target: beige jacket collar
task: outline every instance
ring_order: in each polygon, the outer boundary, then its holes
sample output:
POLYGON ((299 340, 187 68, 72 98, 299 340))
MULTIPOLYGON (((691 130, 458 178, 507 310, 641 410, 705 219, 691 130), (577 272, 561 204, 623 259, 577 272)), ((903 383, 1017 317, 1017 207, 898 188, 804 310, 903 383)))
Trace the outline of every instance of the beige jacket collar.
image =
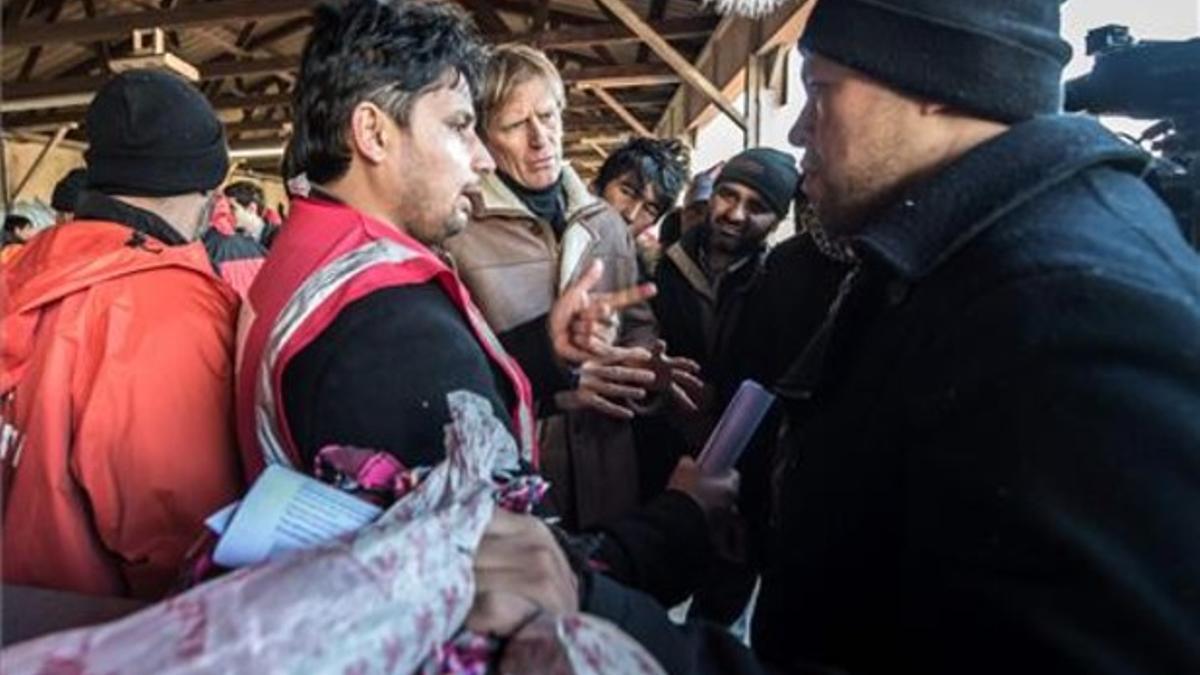
MULTIPOLYGON (((536 219, 536 217, 519 198, 499 177, 497 173, 493 172, 484 177, 481 188, 483 203, 482 218, 497 216, 536 219)), ((569 164, 563 164, 562 183, 566 199, 566 220, 568 224, 582 218, 603 205, 597 197, 590 192, 584 182, 569 164)))
MULTIPOLYGON (((583 262, 600 238, 600 234, 592 221, 592 217, 606 208, 606 204, 590 192, 583 181, 569 165, 563 164, 562 184, 566 200, 566 228, 559 242, 559 272, 558 287, 561 292, 580 273, 583 262)), ((479 218, 486 219, 491 217, 516 218, 536 223, 540 221, 510 188, 494 172, 485 176, 481 188, 483 207, 479 218)))

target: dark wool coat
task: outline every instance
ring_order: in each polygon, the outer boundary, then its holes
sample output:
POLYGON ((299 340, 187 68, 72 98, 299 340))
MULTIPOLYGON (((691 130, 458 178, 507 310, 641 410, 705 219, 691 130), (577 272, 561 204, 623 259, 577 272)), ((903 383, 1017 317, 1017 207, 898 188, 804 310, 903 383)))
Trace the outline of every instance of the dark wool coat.
MULTIPOLYGON (((1194 672, 1200 660, 1200 258, 1183 241, 1173 217, 1139 177, 1144 159, 1089 119, 1050 116, 1025 123, 977 148, 902 198, 893 210, 864 228, 854 244, 864 261, 824 327, 779 386, 788 410, 788 441, 774 480, 775 509, 752 641, 759 660, 787 672, 810 672, 816 666, 855 673, 1194 672)), ((618 619, 675 671, 735 672, 759 667, 716 632, 668 630, 638 596, 622 596, 610 586, 593 605, 618 619)))

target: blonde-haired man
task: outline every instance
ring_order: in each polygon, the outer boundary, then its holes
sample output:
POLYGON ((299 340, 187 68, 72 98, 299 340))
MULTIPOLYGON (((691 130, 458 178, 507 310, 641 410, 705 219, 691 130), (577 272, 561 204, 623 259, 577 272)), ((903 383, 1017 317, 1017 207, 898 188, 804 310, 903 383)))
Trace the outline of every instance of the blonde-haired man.
MULTIPOLYGON (((539 403, 544 471, 556 485, 554 503, 569 527, 587 527, 630 511, 638 501, 637 463, 629 420, 634 414, 634 403, 660 380, 650 369, 631 365, 628 350, 619 358, 589 361, 573 371, 555 367, 537 368, 534 358, 525 358, 545 336, 543 319, 558 293, 593 259, 604 262, 604 276, 596 288, 601 292, 634 285, 638 278, 636 247, 621 216, 594 195, 562 157, 564 84, 555 66, 542 52, 524 45, 505 45, 497 48, 485 74, 480 110, 480 134, 498 169, 483 179, 481 204, 469 229, 445 242, 447 249, 493 329, 530 374, 539 403)), ((652 348, 656 341, 655 321, 644 303, 622 312, 617 344, 652 348)), ((634 352, 646 366, 647 349, 634 352)))

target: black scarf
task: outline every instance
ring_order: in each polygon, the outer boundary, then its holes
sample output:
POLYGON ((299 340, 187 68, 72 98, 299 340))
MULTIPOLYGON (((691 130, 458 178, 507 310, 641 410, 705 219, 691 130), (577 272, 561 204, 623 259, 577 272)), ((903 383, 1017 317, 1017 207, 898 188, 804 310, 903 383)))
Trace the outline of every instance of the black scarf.
POLYGON ((566 226, 566 206, 561 177, 553 184, 541 190, 534 190, 522 185, 515 179, 501 171, 496 171, 499 178, 525 205, 538 218, 550 224, 557 237, 561 238, 566 226))
POLYGON ((89 190, 81 195, 75 210, 75 218, 79 220, 98 220, 114 222, 130 227, 137 233, 150 236, 169 246, 185 245, 189 243, 182 235, 164 220, 155 214, 120 201, 103 193, 89 190))

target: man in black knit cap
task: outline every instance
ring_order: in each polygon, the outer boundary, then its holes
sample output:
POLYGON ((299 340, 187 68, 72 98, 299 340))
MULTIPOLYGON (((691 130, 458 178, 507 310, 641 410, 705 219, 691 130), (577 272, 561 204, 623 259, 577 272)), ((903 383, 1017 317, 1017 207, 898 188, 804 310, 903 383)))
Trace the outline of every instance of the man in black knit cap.
POLYGON ((725 163, 715 181, 704 224, 694 228, 666 250, 654 278, 659 294, 651 301, 662 337, 677 355, 697 361, 707 390, 699 412, 671 415, 669 439, 640 452, 644 455, 652 453, 665 455, 670 466, 682 454, 695 454, 709 434, 735 384, 728 381, 732 366, 741 358, 745 334, 736 330, 743 318, 743 312, 760 279, 766 255, 766 239, 787 215, 799 179, 795 160, 791 155, 771 148, 756 148, 744 151, 725 163))
POLYGON ((95 595, 159 600, 175 580, 184 556, 203 530, 203 519, 241 493, 241 479, 232 429, 233 359, 237 298, 217 277, 197 236, 207 225, 212 192, 224 179, 229 164, 222 124, 203 95, 180 77, 158 71, 131 70, 115 76, 99 90, 86 113, 88 189, 70 204, 76 219, 41 233, 3 274, 0 319, 5 351, 0 366, 0 449, 5 491, 3 516, 4 582, 95 595))
POLYGON ((1060 115, 1061 71, 1071 52, 1060 38, 1060 0, 818 0, 800 42, 808 100, 791 138, 806 149, 804 187, 827 234, 857 259, 821 329, 778 384, 789 426, 770 486, 745 480, 742 490, 773 490, 773 513, 750 653, 701 624, 676 630, 644 599, 613 587, 605 597, 595 590, 583 610, 612 617, 673 672, 759 672, 763 662, 780 671, 812 673, 1139 673, 1194 672, 1200 662, 1200 360, 1200 265, 1165 206, 1139 178, 1148 159, 1091 120, 1060 115))

